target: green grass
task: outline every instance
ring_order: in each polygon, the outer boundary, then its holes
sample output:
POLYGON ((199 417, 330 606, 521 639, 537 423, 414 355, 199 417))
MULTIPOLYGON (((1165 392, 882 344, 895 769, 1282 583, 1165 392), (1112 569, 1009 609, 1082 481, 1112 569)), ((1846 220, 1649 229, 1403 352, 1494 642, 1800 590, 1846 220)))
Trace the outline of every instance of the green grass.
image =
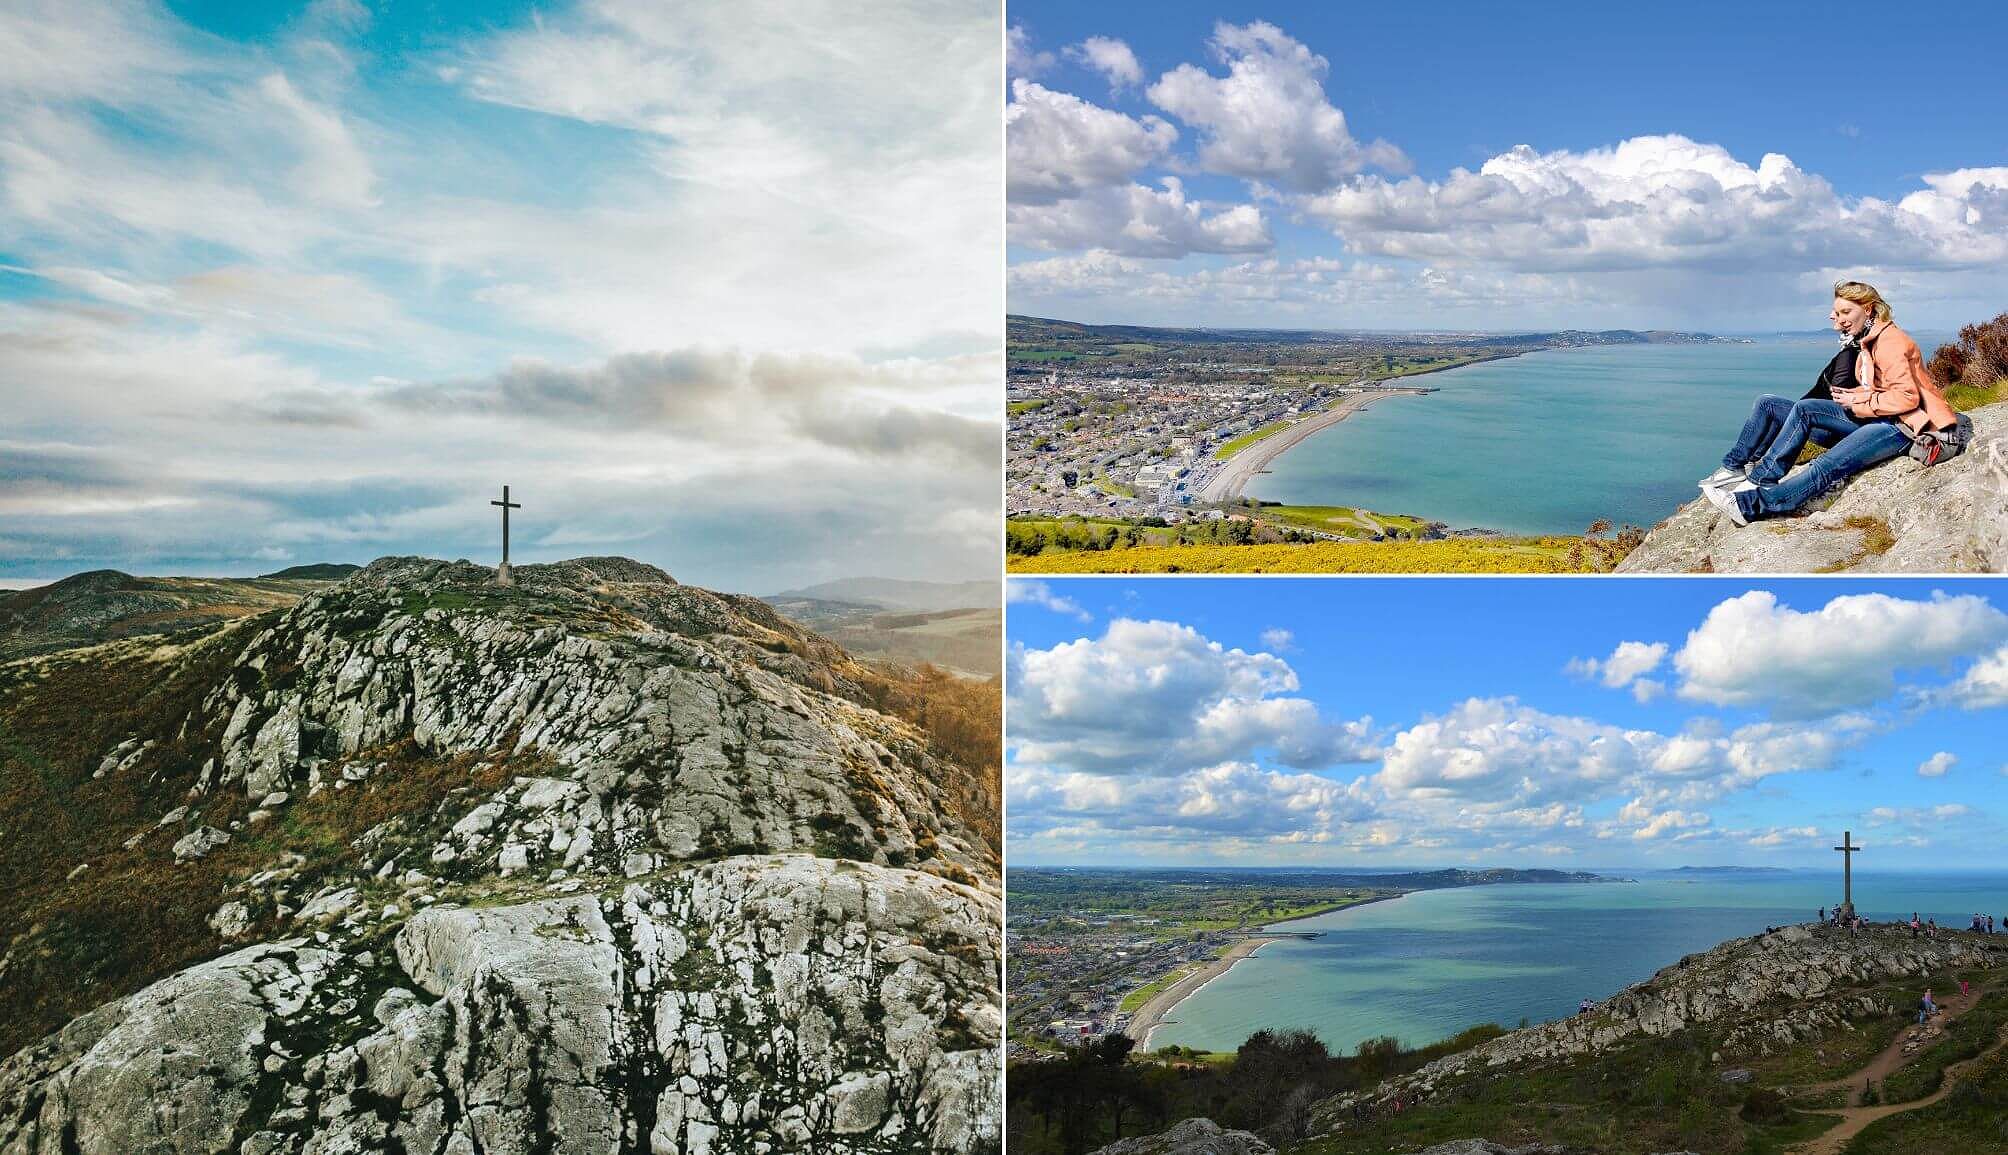
POLYGON ((1236 437, 1218 447, 1213 454, 1216 459, 1227 460, 1244 449, 1288 427, 1292 422, 1288 420, 1282 420, 1265 425, 1236 437))
POLYGON ((1890 1116, 1867 1127, 1846 1148, 1847 1155, 1942 1155, 1948 1151, 1966 1155, 2008 1155, 2008 1093, 2008 1052, 1997 1052, 1971 1069, 1944 1099, 1926 1108, 1890 1116))
POLYGON ((1096 474, 1092 483, 1105 492, 1118 496, 1132 499, 1137 496, 1137 491, 1131 486, 1116 481, 1105 474, 1096 474))
POLYGON ((1007 414, 1012 417, 1036 411, 1049 405, 1050 401, 1046 399, 1034 399, 1022 401, 1007 403, 1007 414))
POLYGON ((1887 1103, 1909 1102, 1925 1097, 1939 1088, 1946 1067, 1982 1052, 1998 1038, 2003 1024, 2008 1022, 2008 995, 1994 990, 1985 996, 1975 1006, 1954 1020, 1939 1041, 1915 1055, 1910 1062, 1887 1078, 1880 1089, 1881 1101, 1887 1103))
POLYGON ((1134 1012, 1150 999, 1170 987, 1190 973, 1190 967, 1181 967, 1166 976, 1136 989, 1125 996, 1118 1005, 1121 1012, 1134 1012))
POLYGON ((1045 348, 1013 348, 1008 351, 1008 358, 1012 360, 1040 362, 1056 362, 1077 360, 1080 354, 1071 351, 1045 348))
POLYGON ((1143 546, 1096 551, 1047 552, 1037 556, 1010 555, 1008 569, 1014 573, 1430 573, 1442 572, 1549 573, 1591 572, 1570 562, 1569 552, 1580 538, 1462 538, 1443 541, 1359 543, 1326 542, 1235 545, 1143 546))
POLYGON ((1968 412, 1986 405, 2008 401, 2008 378, 1988 386, 1977 386, 1957 384, 1946 387, 1943 391, 1946 400, 1955 409, 1962 412, 1968 412))
POLYGON ((1404 515, 1391 515, 1375 513, 1354 507, 1277 505, 1260 507, 1252 512, 1264 520, 1273 521, 1290 526, 1365 538, 1369 531, 1353 519, 1359 514, 1366 513, 1389 531, 1396 531, 1413 535, 1426 529, 1429 523, 1425 519, 1404 515))

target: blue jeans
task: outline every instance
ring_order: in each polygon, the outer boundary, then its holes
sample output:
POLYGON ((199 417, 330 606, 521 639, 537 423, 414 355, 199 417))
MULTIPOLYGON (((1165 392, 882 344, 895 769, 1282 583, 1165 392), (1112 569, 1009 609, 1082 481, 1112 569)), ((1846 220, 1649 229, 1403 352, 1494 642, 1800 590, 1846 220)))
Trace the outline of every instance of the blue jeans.
MULTIPOLYGON (((1735 469, 1757 461, 1768 453, 1793 410, 1796 403, 1791 399, 1776 395, 1763 395, 1757 399, 1734 446, 1724 457, 1722 463, 1726 468, 1735 469)), ((1820 427, 1811 431, 1810 440, 1824 447, 1830 447, 1851 431, 1853 427, 1835 432, 1820 427)))
POLYGON ((1732 495, 1746 517, 1785 513, 1797 509, 1847 477, 1906 452, 1912 441, 1903 428, 1893 422, 1880 420, 1858 421, 1835 401, 1803 400, 1791 403, 1763 457, 1752 466, 1750 478, 1758 487, 1732 495), (1829 450, 1793 476, 1785 477, 1807 440, 1821 441, 1831 437, 1829 450))

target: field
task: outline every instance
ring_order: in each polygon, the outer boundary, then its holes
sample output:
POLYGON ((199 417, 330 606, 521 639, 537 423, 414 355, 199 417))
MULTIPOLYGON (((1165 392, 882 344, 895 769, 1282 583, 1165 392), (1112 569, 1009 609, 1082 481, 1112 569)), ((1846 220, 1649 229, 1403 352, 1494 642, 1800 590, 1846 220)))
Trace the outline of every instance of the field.
POLYGON ((1353 507, 1276 505, 1259 507, 1252 514, 1264 520, 1290 526, 1355 537, 1368 537, 1374 532, 1369 523, 1377 523, 1384 531, 1399 535, 1413 535, 1423 532, 1429 524, 1425 519, 1410 516, 1381 514, 1353 507))
POLYGON ((1554 573, 1601 572, 1571 561, 1571 551, 1581 539, 1557 538, 1479 538, 1421 542, 1336 543, 1169 546, 1145 546, 1096 552, 1081 551, 1009 557, 1009 571, 1015 573, 1554 573))
POLYGON ((1286 420, 1270 423, 1236 437, 1220 445, 1214 452, 1215 459, 1225 460, 1254 444, 1290 426, 1293 422, 1286 420))

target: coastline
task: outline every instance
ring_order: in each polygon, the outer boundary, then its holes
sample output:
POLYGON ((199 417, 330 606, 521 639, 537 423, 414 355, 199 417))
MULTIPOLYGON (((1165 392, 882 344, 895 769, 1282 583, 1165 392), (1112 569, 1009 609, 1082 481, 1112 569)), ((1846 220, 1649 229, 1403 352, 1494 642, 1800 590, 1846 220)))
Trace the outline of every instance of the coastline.
POLYGON ((1371 898, 1336 909, 1264 925, 1264 930, 1241 940, 1220 957, 1154 996, 1140 1007, 1126 1026, 1124 1033, 1135 1041, 1139 1050, 1149 1050, 1150 1036, 1170 1012, 1209 983, 1227 973, 1237 963, 1251 956, 1262 947, 1286 937, 1267 933, 1271 929, 1310 919, 1343 913, 1376 903, 1397 900, 1413 892, 1405 892, 1371 898))
POLYGON ((1424 395, 1421 390, 1409 391, 1390 383, 1515 357, 1541 349, 1484 356, 1455 365, 1437 367, 1384 379, 1378 383, 1385 388, 1370 394, 1357 394, 1345 398, 1330 408, 1281 430, 1247 447, 1226 462, 1225 467, 1198 495, 1199 501, 1221 503, 1235 501, 1249 482, 1279 456, 1314 433, 1330 427, 1369 407, 1374 400, 1393 395, 1424 395))

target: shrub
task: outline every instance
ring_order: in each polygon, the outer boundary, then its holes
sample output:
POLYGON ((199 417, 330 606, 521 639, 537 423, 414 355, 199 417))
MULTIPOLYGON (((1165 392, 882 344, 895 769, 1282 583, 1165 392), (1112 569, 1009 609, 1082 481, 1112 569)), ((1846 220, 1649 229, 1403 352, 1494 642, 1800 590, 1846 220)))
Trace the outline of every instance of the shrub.
POLYGON ((1764 1124, 1781 1122, 1787 1117, 1788 1111, 1784 1097, 1774 1089, 1754 1086, 1746 1095, 1740 1110, 1740 1117, 1747 1122, 1764 1124))

